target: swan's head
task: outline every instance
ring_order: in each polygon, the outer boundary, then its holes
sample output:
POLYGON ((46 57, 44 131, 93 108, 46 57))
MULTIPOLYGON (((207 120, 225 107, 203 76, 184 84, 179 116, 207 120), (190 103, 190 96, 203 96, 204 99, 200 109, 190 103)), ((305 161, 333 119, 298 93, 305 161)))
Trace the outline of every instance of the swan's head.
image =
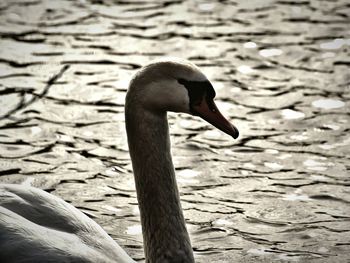
POLYGON ((141 104, 145 109, 157 112, 163 112, 168 111, 188 113, 202 118, 222 131, 235 138, 239 135, 238 129, 227 120, 220 112, 214 102, 214 98, 216 94, 211 83, 201 71, 198 67, 186 60, 174 59, 167 59, 154 62, 141 68, 131 80, 127 97, 126 104, 128 104, 128 100, 133 100, 133 103, 141 104))

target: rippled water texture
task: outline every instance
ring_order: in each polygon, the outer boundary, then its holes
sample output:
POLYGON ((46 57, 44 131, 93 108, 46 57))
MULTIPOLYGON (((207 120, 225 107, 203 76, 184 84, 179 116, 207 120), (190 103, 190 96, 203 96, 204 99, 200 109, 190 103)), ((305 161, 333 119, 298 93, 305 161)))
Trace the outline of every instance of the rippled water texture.
POLYGON ((143 261, 142 239, 136 198, 124 127, 123 104, 128 81, 137 68, 154 59, 164 56, 178 56, 189 59, 201 67, 216 88, 218 105, 240 130, 240 139, 235 141, 198 119, 187 115, 170 115, 173 152, 184 211, 191 236, 197 262, 350 262, 349 122, 350 106, 350 6, 347 0, 319 1, 314 0, 220 1, 133 1, 91 0, 69 1, 33 0, 1 0, 0 8, 0 181, 31 184, 49 191, 72 203, 97 221, 137 260, 143 261))

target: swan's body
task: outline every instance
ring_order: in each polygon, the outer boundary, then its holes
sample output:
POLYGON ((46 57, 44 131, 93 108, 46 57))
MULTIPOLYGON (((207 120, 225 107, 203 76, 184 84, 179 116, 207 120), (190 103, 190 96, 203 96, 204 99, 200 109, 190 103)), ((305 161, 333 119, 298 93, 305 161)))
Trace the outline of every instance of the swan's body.
POLYGON ((63 200, 44 191, 36 188, 22 185, 6 184, 0 186, 0 262, 8 263, 27 262, 35 262, 40 263, 48 262, 52 263, 67 262, 126 262, 134 262, 126 253, 99 225, 77 209, 63 200))
MULTIPOLYGON (((170 150, 170 142, 166 112, 171 111, 188 113, 200 116, 220 129, 236 138, 239 132, 220 114, 213 101, 215 93, 210 83, 197 67, 185 61, 167 60, 150 64, 139 71, 131 81, 126 100, 125 111, 129 148, 133 166, 142 224, 146 262, 194 262, 193 254, 181 207, 170 150)), ((61 199, 36 188, 18 185, 0 185, 0 262, 129 262, 135 262, 96 223, 72 206, 61 199)))

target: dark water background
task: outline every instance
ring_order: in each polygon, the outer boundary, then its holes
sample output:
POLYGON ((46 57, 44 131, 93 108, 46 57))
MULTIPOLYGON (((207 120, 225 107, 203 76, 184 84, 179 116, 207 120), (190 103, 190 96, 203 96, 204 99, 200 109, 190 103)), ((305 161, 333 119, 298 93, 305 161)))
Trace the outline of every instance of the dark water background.
POLYGON ((31 184, 49 191, 70 202, 95 219, 133 257, 142 261, 143 253, 138 210, 124 127, 124 99, 129 79, 138 67, 161 56, 176 56, 188 59, 202 68, 216 89, 218 106, 240 129, 240 139, 235 141, 198 119, 187 115, 170 114, 173 153, 182 202, 197 262, 350 262, 350 190, 349 186, 350 104, 350 2, 345 0, 331 0, 201 1, 167 0, 161 1, 127 0, 123 1, 99 0, 61 1, 41 0, 1 0, 0 5, 0 182, 31 184))

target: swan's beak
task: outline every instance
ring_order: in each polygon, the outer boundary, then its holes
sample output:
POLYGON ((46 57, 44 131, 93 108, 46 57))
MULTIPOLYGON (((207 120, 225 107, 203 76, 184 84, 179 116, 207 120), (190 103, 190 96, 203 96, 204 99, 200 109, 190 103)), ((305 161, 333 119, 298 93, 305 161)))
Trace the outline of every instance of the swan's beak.
POLYGON ((235 139, 239 137, 239 132, 237 128, 233 125, 221 114, 213 100, 209 100, 210 106, 210 108, 207 101, 204 97, 200 104, 194 105, 193 104, 192 108, 195 114, 199 116, 214 126, 227 134, 231 136, 235 139))

